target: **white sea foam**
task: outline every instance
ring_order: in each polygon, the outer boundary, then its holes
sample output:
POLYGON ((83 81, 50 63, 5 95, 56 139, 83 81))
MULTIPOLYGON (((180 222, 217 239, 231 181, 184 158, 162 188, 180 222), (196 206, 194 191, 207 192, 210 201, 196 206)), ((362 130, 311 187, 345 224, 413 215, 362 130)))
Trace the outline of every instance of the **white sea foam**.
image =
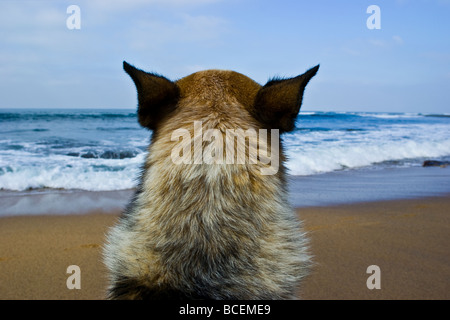
POLYGON ((292 175, 308 175, 346 169, 357 168, 393 161, 419 165, 422 158, 446 157, 450 155, 450 141, 447 130, 448 126, 437 126, 433 128, 422 126, 398 126, 364 133, 322 132, 316 132, 302 136, 295 135, 296 145, 286 150, 289 158, 287 165, 292 175), (410 159, 418 159, 414 162, 406 161, 410 159), (319 141, 321 143, 313 143, 319 141))
POLYGON ((70 157, 58 155, 54 155, 45 159, 29 155, 24 158, 17 157, 19 160, 5 166, 4 157, 0 163, 3 171, 0 177, 0 188, 7 190, 21 191, 29 189, 52 188, 59 189, 77 189, 93 191, 120 190, 129 189, 135 187, 140 170, 140 166, 144 159, 145 154, 143 153, 133 158, 125 159, 85 159, 77 157, 70 157))
POLYGON ((421 117, 423 116, 417 113, 403 113, 399 114, 393 113, 353 113, 356 115, 363 117, 367 117, 383 119, 392 119, 411 118, 416 118, 421 117))
MULTIPOLYGON (((49 115, 34 118, 32 112, 15 116, 7 115, 0 125, 0 189, 20 191, 45 188, 66 189, 77 189, 95 191, 121 190, 135 187, 145 158, 150 132, 140 128, 135 118, 125 111, 122 116, 116 114, 103 117, 101 113, 95 116, 82 114, 77 116, 57 115, 53 118, 49 115), (41 131, 24 130, 28 128, 39 128, 41 131)), ((382 168, 384 163, 393 162, 398 166, 418 166, 425 158, 450 158, 450 118, 442 115, 422 116, 418 114, 301 112, 298 123, 299 129, 283 136, 283 140, 288 158, 287 166, 291 175, 311 175, 345 169, 359 168, 369 166, 382 168)))
MULTIPOLYGON (((384 134, 374 133, 363 136, 341 133, 329 133, 329 140, 324 133, 316 132, 302 136, 300 132, 290 138, 297 139, 296 143, 285 143, 288 159, 287 166, 291 175, 309 175, 347 169, 364 167, 388 161, 398 161, 417 158, 427 158, 450 156, 450 140, 437 138, 431 139, 402 139, 396 135, 391 135, 389 140, 385 140, 384 134)), ((16 151, 7 157, 1 157, 0 166, 3 171, 0 177, 0 189, 21 191, 27 189, 50 188, 77 189, 96 191, 117 190, 135 188, 141 165, 144 161, 145 153, 141 153, 134 158, 120 159, 85 159, 78 157, 71 157, 60 155, 53 155, 46 158, 37 156, 23 151, 16 151)))

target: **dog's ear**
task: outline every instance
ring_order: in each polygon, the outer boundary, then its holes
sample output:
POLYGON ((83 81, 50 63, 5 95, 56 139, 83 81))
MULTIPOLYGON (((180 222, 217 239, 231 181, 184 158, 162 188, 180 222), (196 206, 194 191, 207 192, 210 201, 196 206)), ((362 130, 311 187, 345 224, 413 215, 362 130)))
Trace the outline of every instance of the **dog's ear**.
POLYGON ((161 119, 174 110, 179 98, 179 90, 176 84, 162 76, 155 74, 145 72, 136 68, 124 61, 123 66, 124 70, 129 74, 136 86, 138 98, 138 119, 141 126, 154 130, 161 119))
POLYGON ((318 71, 319 65, 310 69, 303 74, 293 78, 285 79, 277 79, 271 80, 260 89, 256 97, 252 112, 254 117, 272 129, 278 129, 282 132, 292 131, 295 127, 295 120, 299 112, 301 106, 304 89, 309 81, 318 71))

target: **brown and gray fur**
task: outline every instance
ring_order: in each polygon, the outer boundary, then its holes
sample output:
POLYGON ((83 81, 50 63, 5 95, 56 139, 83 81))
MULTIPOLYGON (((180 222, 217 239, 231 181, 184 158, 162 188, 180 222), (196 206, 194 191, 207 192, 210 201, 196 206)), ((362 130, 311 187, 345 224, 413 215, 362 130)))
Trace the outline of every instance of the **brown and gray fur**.
POLYGON ((211 70, 198 72, 176 81, 171 81, 159 75, 145 72, 124 62, 124 68, 134 81, 138 94, 138 119, 141 125, 153 131, 152 137, 136 193, 116 225, 109 231, 104 251, 104 259, 109 272, 108 299, 280 299, 293 298, 300 282, 307 275, 311 264, 307 238, 294 211, 289 205, 282 147, 280 143, 280 168, 275 175, 262 175, 260 169, 268 164, 173 164, 170 153, 177 142, 170 139, 175 129, 186 128, 193 134, 193 121, 202 121, 203 129, 214 128, 224 133, 228 129, 279 129, 280 133, 291 131, 300 108, 305 86, 318 70, 319 65, 297 77, 286 79, 275 79, 262 86, 244 75, 233 71, 211 70))

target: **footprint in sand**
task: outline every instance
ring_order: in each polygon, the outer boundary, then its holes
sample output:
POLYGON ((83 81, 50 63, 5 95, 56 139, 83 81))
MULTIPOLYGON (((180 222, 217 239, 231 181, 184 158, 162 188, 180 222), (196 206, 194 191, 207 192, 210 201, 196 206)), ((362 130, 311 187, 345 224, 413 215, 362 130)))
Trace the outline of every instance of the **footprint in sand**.
POLYGON ((79 247, 84 248, 97 248, 101 246, 98 244, 84 244, 79 247))
POLYGON ((8 261, 9 260, 14 259, 11 257, 0 257, 0 262, 8 261))
POLYGON ((101 246, 98 244, 93 243, 89 244, 83 244, 78 247, 65 248, 64 251, 67 251, 79 249, 79 248, 86 249, 98 248, 101 246))

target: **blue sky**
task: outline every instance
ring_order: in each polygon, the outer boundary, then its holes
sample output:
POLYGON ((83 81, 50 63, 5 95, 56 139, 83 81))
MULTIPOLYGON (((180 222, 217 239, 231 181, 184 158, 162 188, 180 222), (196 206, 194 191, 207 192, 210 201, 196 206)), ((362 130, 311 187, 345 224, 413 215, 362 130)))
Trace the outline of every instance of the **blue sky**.
POLYGON ((357 111, 450 113, 450 0, 357 0, 274 1, 258 0, 128 0, 15 1, 1 0, 0 5, 0 108, 136 108, 136 95, 134 86, 122 69, 123 59, 144 70, 157 72, 174 81, 196 71, 213 68, 236 70, 263 84, 273 76, 289 77, 297 75, 320 63, 321 67, 316 77, 308 85, 303 103, 303 111, 357 111), (66 27, 67 7, 72 4, 79 5, 81 12, 81 29, 70 30, 66 27), (379 6, 381 11, 381 30, 371 30, 366 27, 367 7, 373 4, 379 6))

